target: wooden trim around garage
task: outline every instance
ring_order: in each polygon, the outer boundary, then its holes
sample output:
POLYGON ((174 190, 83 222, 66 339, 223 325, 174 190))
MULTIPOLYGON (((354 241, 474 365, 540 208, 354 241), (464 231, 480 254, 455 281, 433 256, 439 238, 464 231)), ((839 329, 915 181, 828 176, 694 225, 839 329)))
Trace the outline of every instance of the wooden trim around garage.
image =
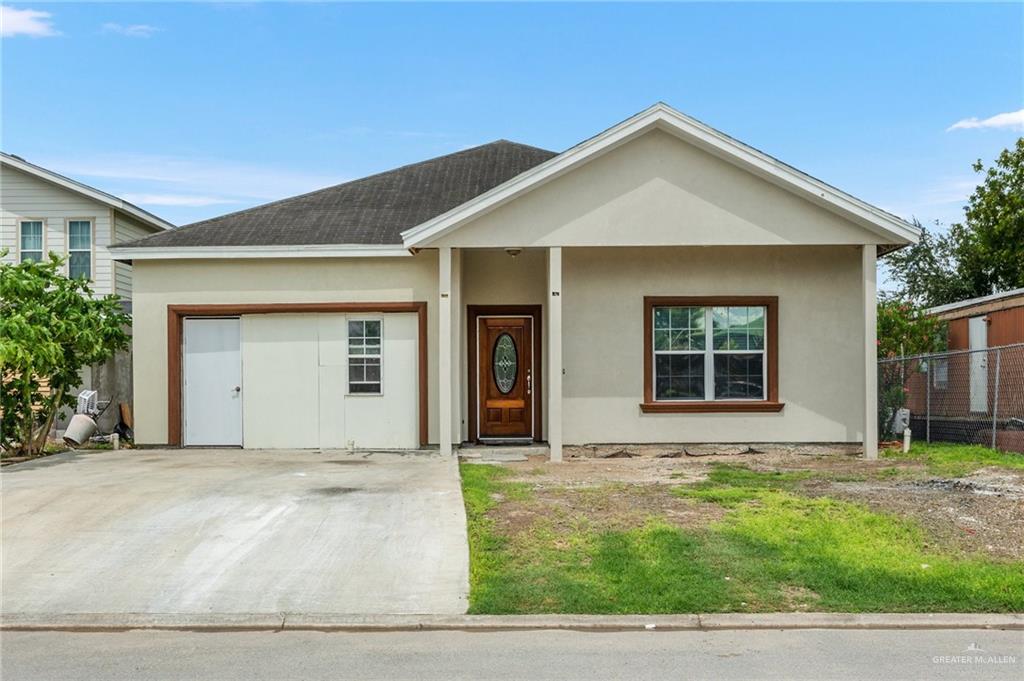
POLYGON ((698 296, 682 297, 644 296, 644 333, 643 351, 644 383, 643 401, 640 405, 642 413, 738 413, 779 412, 786 406, 779 401, 778 386, 778 296, 698 296), (658 401, 654 400, 653 371, 653 309, 657 306, 764 306, 766 310, 767 377, 768 387, 767 400, 699 401, 658 401))
POLYGON ((477 424, 477 413, 478 393, 477 378, 478 370, 476 365, 478 317, 485 315, 520 317, 529 316, 533 318, 533 345, 534 389, 537 399, 534 414, 534 441, 539 442, 543 440, 542 426, 543 422, 544 402, 542 388, 543 309, 541 305, 467 305, 467 333, 468 337, 467 350, 468 381, 467 385, 469 418, 468 439, 473 442, 478 441, 477 424))
POLYGON ((418 317, 418 418, 420 446, 428 445, 428 368, 427 303, 422 301, 408 302, 353 303, 292 303, 167 305, 168 393, 168 443, 173 446, 182 446, 182 341, 183 319, 187 317, 214 317, 280 313, 362 313, 369 312, 392 313, 416 313, 418 317))

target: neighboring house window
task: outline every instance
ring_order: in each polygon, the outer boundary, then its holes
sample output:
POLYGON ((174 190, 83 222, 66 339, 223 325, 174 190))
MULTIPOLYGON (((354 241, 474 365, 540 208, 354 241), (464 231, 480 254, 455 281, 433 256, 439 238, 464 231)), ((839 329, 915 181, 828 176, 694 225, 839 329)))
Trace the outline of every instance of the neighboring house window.
POLYGON ((348 328, 349 393, 364 394, 381 394, 382 324, 380 320, 349 320, 348 328))
POLYGON ((777 297, 707 297, 670 298, 645 297, 645 373, 643 410, 655 412, 688 411, 779 411, 777 384, 777 297))
POLYGON ((70 220, 68 224, 68 277, 73 278, 82 277, 88 279, 92 279, 92 223, 87 220, 70 220))
POLYGON ((933 378, 933 387, 937 389, 948 389, 948 359, 934 359, 931 363, 931 371, 933 378))
POLYGON ((43 251, 43 221, 22 221, 20 224, 20 261, 33 260, 37 262, 42 261, 43 251))

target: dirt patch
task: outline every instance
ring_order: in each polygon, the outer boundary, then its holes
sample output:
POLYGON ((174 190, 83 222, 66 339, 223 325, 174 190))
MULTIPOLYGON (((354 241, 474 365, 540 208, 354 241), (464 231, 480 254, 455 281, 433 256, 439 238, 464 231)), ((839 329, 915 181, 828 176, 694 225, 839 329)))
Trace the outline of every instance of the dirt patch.
POLYGON ((628 457, 604 458, 577 457, 569 459, 563 463, 550 463, 545 456, 531 456, 527 461, 503 463, 503 467, 513 472, 513 480, 527 483, 536 489, 557 488, 576 488, 597 487, 615 483, 636 485, 651 484, 679 484, 685 482, 695 482, 705 478, 710 465, 704 459, 699 462, 680 458, 628 457))
POLYGON ((782 584, 780 589, 786 604, 785 610, 792 611, 808 611, 817 609, 817 604, 820 600, 820 595, 812 590, 799 585, 787 584, 782 584))
POLYGON ((926 529, 934 549, 947 551, 951 548, 964 553, 979 553, 998 558, 1019 561, 1024 559, 1024 476, 999 470, 984 469, 971 476, 957 479, 934 479, 901 481, 837 482, 805 489, 811 496, 827 496, 863 504, 874 510, 909 517, 926 529))
POLYGON ((543 456, 502 465, 512 472, 511 480, 527 484, 534 493, 531 502, 503 502, 496 511, 498 524, 513 533, 532 525, 539 517, 566 528, 584 521, 608 528, 627 528, 639 526, 654 514, 685 527, 701 525, 723 516, 724 510, 713 504, 695 504, 671 494, 672 486, 701 482, 714 465, 726 463, 764 472, 809 472, 811 476, 798 482, 794 492, 813 497, 830 497, 863 504, 873 510, 910 518, 924 527, 935 550, 978 553, 1001 559, 1024 561, 1024 472, 986 467, 964 478, 941 479, 928 472, 924 462, 904 459, 863 460, 859 452, 809 447, 754 447, 760 453, 750 453, 747 446, 717 447, 717 451, 697 456, 664 457, 668 453, 684 451, 681 447, 647 447, 619 446, 606 448, 605 452, 575 451, 564 463, 552 464, 543 456), (599 454, 621 452, 629 454, 602 459, 599 454))
POLYGON ((714 504, 700 503, 675 496, 668 485, 646 484, 642 485, 609 485, 586 488, 544 488, 536 490, 528 500, 505 500, 490 512, 500 533, 510 536, 529 531, 538 523, 543 523, 559 534, 569 534, 584 525, 592 531, 619 531, 642 527, 651 517, 658 517, 678 526, 691 528, 704 526, 723 517, 725 509, 714 504))
POLYGON ((576 447, 563 463, 550 463, 545 456, 530 456, 527 461, 501 463, 503 467, 513 471, 515 480, 525 482, 537 487, 589 487, 616 483, 639 484, 680 484, 698 482, 705 479, 710 468, 717 464, 741 465, 758 471, 803 471, 820 472, 823 479, 865 479, 879 475, 884 470, 895 475, 924 473, 924 465, 911 461, 866 461, 857 454, 847 453, 848 448, 831 449, 820 446, 761 448, 743 445, 712 448, 701 446, 700 455, 692 456, 698 447, 632 446, 607 447, 595 453, 590 448, 576 447))
POLYGON ((611 455, 623 452, 630 457, 660 457, 671 458, 682 456, 697 458, 708 456, 740 456, 758 454, 772 454, 806 456, 861 455, 863 451, 860 445, 850 444, 795 444, 773 443, 765 444, 754 443, 750 444, 622 444, 578 445, 566 446, 563 451, 565 458, 607 458, 611 455))

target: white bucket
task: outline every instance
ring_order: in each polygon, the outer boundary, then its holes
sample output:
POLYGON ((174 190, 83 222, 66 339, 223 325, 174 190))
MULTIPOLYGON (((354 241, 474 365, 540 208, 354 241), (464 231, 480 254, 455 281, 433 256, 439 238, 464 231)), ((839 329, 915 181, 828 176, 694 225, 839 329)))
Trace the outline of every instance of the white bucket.
POLYGON ((70 445, 81 445, 88 441, 91 436, 97 431, 97 423, 89 416, 82 414, 75 414, 72 418, 65 431, 63 438, 66 443, 70 445))

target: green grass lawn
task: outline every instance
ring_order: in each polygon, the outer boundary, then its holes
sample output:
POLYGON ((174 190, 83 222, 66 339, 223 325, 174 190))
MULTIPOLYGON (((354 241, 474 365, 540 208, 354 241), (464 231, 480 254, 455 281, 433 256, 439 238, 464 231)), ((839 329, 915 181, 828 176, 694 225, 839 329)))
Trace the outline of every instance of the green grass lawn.
POLYGON ((900 449, 892 450, 884 450, 882 457, 897 460, 912 460, 924 462, 931 473, 948 477, 957 477, 966 475, 982 467, 995 466, 1024 470, 1024 454, 994 450, 978 445, 964 445, 944 443, 914 443, 906 455, 900 449))
MULTIPOLYGON (((513 503, 524 509, 537 502, 529 484, 509 481, 509 471, 498 466, 462 465, 462 479, 469 526, 471 571, 470 613, 651 613, 811 611, 885 612, 1024 612, 1024 564, 926 549, 925 532, 911 521, 826 497, 812 498, 799 494, 799 484, 814 474, 807 472, 762 473, 733 465, 714 465, 706 481, 674 487, 673 492, 686 504, 717 509, 717 520, 687 528, 654 513, 635 526, 612 529, 583 515, 565 514, 564 509, 542 509, 529 524, 510 527, 498 523, 500 505, 513 503)), ((957 454, 938 448, 933 465, 944 471, 964 463, 957 454)), ((919 449, 912 456, 931 458, 932 451, 919 449)), ((601 494, 602 487, 579 493, 601 494)))

